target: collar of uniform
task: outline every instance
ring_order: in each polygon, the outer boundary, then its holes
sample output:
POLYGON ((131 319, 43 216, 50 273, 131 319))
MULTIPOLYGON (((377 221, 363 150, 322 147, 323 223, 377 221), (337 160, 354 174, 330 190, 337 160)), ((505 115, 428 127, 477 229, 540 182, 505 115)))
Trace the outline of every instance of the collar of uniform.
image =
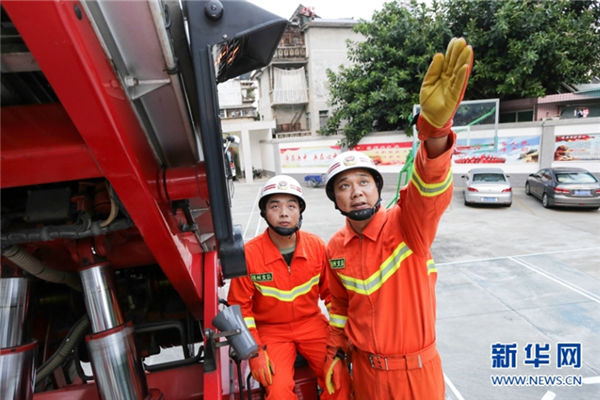
POLYGON ((360 236, 365 237, 372 241, 375 241, 379 234, 383 226, 385 219, 385 211, 383 207, 380 207, 364 229, 360 235, 354 230, 350 224, 349 220, 350 219, 346 218, 346 223, 344 239, 344 246, 348 244, 353 238, 360 238, 360 236))
MULTIPOLYGON (((263 253, 265 264, 267 264, 278 261, 283 257, 281 253, 277 247, 273 242, 270 237, 267 229, 262 233, 263 239, 263 243, 265 243, 265 246, 269 247, 269 251, 266 251, 263 253)), ((301 240, 302 234, 301 229, 296 232, 296 247, 294 251, 294 257, 298 257, 307 258, 305 249, 303 245, 303 241, 301 240)))

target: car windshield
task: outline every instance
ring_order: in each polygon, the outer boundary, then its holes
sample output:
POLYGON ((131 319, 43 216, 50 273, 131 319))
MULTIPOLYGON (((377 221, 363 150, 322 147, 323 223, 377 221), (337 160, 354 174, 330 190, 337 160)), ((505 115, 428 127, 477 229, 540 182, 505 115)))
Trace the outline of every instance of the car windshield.
POLYGON ((496 173, 478 173, 473 175, 473 182, 504 182, 506 181, 504 175, 496 173))
POLYGON ((591 183, 596 183, 597 181, 595 177, 589 173, 581 172, 572 172, 568 173, 557 173, 556 175, 558 183, 565 184, 570 184, 591 183))

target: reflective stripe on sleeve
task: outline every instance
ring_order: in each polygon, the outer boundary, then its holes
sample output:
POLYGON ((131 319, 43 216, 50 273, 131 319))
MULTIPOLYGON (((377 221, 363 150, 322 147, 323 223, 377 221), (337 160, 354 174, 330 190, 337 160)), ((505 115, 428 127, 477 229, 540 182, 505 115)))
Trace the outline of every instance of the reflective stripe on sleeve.
POLYGON ((335 314, 330 314, 330 318, 329 325, 342 329, 345 327, 348 317, 346 316, 335 314))
POLYGON ((307 293, 312 289, 312 287, 318 284, 320 277, 320 273, 312 278, 308 281, 290 290, 281 290, 274 287, 264 285, 254 282, 254 284, 258 291, 264 296, 273 297, 281 301, 288 302, 292 302, 298 297, 307 293))
POLYGON ((428 275, 432 273, 437 273, 437 269, 436 267, 433 259, 431 259, 427 261, 427 271, 428 275))
POLYGON ((376 291, 399 269, 403 260, 413 253, 403 241, 386 260, 382 263, 377 271, 367 279, 363 280, 344 275, 337 273, 346 289, 360 294, 369 295, 376 291))
POLYGON ((245 325, 246 323, 247 328, 256 328, 255 319, 252 317, 245 317, 244 319, 245 325))
POLYGON ((428 197, 432 197, 440 195, 446 191, 451 185, 453 180, 452 175, 452 169, 450 169, 447 176, 443 182, 437 183, 425 183, 418 174, 415 168, 411 177, 411 181, 416 188, 422 196, 428 197))

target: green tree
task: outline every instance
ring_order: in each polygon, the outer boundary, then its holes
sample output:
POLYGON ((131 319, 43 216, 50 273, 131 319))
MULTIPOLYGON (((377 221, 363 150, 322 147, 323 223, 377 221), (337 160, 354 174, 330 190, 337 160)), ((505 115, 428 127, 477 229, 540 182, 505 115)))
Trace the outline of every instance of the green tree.
POLYGON ((600 4, 599 0, 575 1, 562 0, 546 1, 537 0, 475 1, 448 0, 443 6, 452 32, 462 32, 474 49, 475 61, 469 88, 471 98, 495 98, 506 99, 538 97, 561 92, 562 83, 569 84, 588 82, 600 73, 600 36, 599 29, 600 4))
POLYGON ((481 1, 447 0, 433 1, 430 7, 412 0, 409 7, 401 6, 398 2, 386 3, 383 9, 374 13, 371 22, 362 21, 353 28, 365 37, 365 42, 348 43, 349 58, 354 64, 349 67, 340 67, 339 72, 328 71, 332 105, 335 110, 322 134, 336 134, 342 122, 347 144, 351 147, 370 131, 403 128, 409 134, 408 124, 412 115, 413 104, 418 103, 418 94, 423 77, 434 53, 442 51, 453 36, 464 36, 474 49, 475 62, 465 99, 499 98, 503 99, 535 97, 558 92, 563 82, 568 84, 591 81, 591 77, 600 75, 600 0, 566 1, 525 0, 481 1))

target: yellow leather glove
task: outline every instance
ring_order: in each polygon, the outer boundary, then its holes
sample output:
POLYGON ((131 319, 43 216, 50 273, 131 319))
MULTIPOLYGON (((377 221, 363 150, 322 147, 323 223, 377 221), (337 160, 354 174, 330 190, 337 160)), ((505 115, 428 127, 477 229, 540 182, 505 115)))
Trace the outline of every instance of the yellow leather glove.
POLYGON ((432 137, 441 137, 446 136, 450 133, 454 115, 464 95, 473 63, 473 51, 471 46, 466 44, 465 38, 453 38, 448 45, 445 57, 440 53, 435 54, 426 74, 420 90, 420 103, 421 109, 417 124, 419 139, 426 140, 432 137))
POLYGON ((351 391, 351 381, 349 372, 345 360, 345 356, 340 349, 335 355, 328 355, 325 362, 324 367, 325 381, 326 389, 329 395, 335 395, 335 398, 339 400, 344 399, 349 399, 351 391))
POLYGON ((249 363, 252 375, 256 381, 265 387, 269 386, 272 382, 272 375, 274 375, 274 371, 273 366, 267 354, 266 349, 260 348, 256 356, 250 359, 249 358, 249 363))

